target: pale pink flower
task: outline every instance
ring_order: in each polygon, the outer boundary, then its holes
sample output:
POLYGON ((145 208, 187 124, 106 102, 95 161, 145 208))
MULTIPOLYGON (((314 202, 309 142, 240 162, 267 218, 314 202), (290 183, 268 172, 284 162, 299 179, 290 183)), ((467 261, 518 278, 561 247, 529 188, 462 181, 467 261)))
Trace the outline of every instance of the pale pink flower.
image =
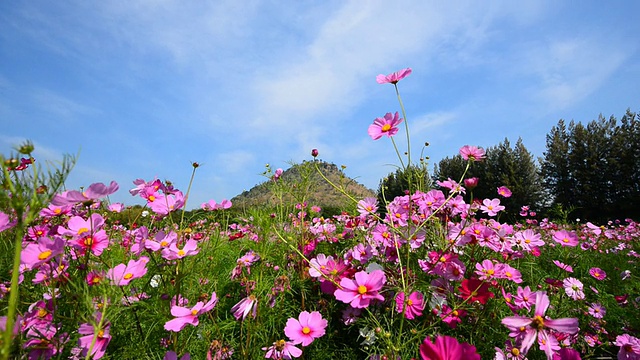
POLYGON ((554 351, 553 344, 557 344, 555 337, 548 329, 551 329, 561 333, 574 334, 579 330, 577 318, 572 318, 550 319, 545 317, 546 310, 548 309, 550 303, 546 292, 536 292, 536 302, 534 316, 531 318, 520 316, 512 316, 502 319, 502 323, 511 331, 509 335, 512 337, 517 337, 521 339, 521 351, 526 354, 537 338, 540 344, 546 344, 542 348, 545 352, 548 360, 552 359, 554 351))
POLYGON ((621 346, 617 355, 618 360, 640 360, 640 339, 639 339, 628 334, 624 334, 616 337, 614 345, 621 346))
POLYGON ((321 317, 323 316, 317 311, 310 312, 304 311, 299 314, 298 319, 293 318, 289 318, 286 324, 284 331, 285 335, 291 340, 293 345, 300 344, 303 346, 307 346, 312 343, 314 339, 321 337, 325 334, 325 329, 329 322, 321 317))
POLYGON ((403 119, 398 117, 400 113, 396 112, 395 115, 390 113, 386 113, 384 117, 379 117, 375 119, 373 124, 370 125, 368 129, 368 133, 373 140, 378 140, 384 135, 390 137, 396 134, 399 130, 397 126, 402 123, 403 119))
POLYGON ((483 205, 480 206, 480 210, 481 210, 485 213, 490 216, 495 216, 501 211, 505 209, 505 207, 501 205, 500 204, 500 200, 496 198, 492 199, 493 200, 485 199, 483 201, 483 205))
POLYGON ((253 295, 244 298, 239 302, 232 307, 231 310, 236 320, 240 320, 241 317, 243 321, 251 312, 253 318, 255 318, 257 313, 257 298, 253 295))
POLYGON ((284 340, 279 340, 274 342, 272 346, 268 347, 263 347, 262 350, 268 352, 265 354, 265 358, 270 359, 280 359, 289 360, 293 358, 299 358, 302 354, 302 350, 294 346, 293 342, 287 342, 284 340))
POLYGON ((563 285, 566 294, 574 300, 582 300, 586 297, 583 291, 583 284, 579 280, 575 278, 570 277, 563 280, 563 285))
POLYGON ((406 68, 390 74, 388 75, 379 74, 376 78, 377 83, 382 84, 388 83, 395 84, 410 74, 411 74, 412 70, 411 68, 406 68))
POLYGON ((193 256, 199 253, 197 246, 197 240, 189 239, 185 244, 183 248, 181 249, 178 248, 176 242, 171 243, 168 248, 164 248, 162 251, 162 257, 168 260, 172 260, 181 259, 188 256, 193 256))

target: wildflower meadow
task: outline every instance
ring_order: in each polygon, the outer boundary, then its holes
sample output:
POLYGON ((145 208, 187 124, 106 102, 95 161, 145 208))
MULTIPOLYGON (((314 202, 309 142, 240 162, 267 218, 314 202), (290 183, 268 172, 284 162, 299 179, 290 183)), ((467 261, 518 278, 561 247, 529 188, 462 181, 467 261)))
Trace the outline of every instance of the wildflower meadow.
MULTIPOLYGON (((601 224, 586 223, 572 224, 537 218, 529 208, 521 208, 519 221, 503 222, 501 201, 513 195, 508 186, 497 188, 493 198, 473 199, 473 190, 479 179, 467 177, 467 170, 486 158, 481 147, 461 144, 459 154, 466 162, 466 170, 434 188, 424 188, 410 178, 406 195, 385 199, 353 197, 342 184, 326 179, 352 203, 338 214, 323 216, 322 209, 306 200, 304 175, 294 189, 281 178, 282 170, 267 170, 268 183, 279 205, 236 209, 229 200, 204 202, 199 212, 186 212, 191 184, 183 189, 160 179, 137 179, 122 185, 105 179, 80 189, 65 189, 64 183, 76 160, 70 156, 46 170, 32 157, 33 145, 27 142, 2 159, 3 166, 0 220, 0 359, 542 359, 640 359, 640 286, 638 268, 640 225, 629 218, 601 224), (117 191, 126 191, 146 204, 141 212, 108 199, 117 191), (289 203, 284 195, 296 191, 296 202, 289 203)), ((387 141, 398 156, 398 167, 405 170, 418 162, 411 157, 410 123, 400 96, 399 83, 412 73, 409 68, 375 79, 398 97, 399 108, 376 118, 366 130, 372 141, 387 141), (400 149, 395 139, 405 135, 408 149, 400 149)), ((316 160, 322 149, 310 149, 310 159, 302 165, 309 171, 322 173, 316 160)), ((193 163, 192 181, 200 164, 193 163)))

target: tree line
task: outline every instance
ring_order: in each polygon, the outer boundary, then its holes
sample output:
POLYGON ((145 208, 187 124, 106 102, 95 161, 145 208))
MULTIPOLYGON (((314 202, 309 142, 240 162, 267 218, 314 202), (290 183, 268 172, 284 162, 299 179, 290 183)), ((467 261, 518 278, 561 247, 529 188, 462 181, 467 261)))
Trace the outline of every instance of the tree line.
MULTIPOLYGON (((542 216, 565 221, 578 219, 600 223, 611 220, 640 219, 640 119, 637 114, 628 110, 620 120, 612 116, 608 119, 601 115, 585 125, 579 122, 559 120, 546 136, 546 149, 542 157, 536 158, 526 149, 520 137, 513 146, 506 137, 500 144, 486 148, 486 159, 482 162, 473 162, 465 178, 478 177, 478 185, 465 195, 469 201, 471 195, 477 199, 498 197, 507 208, 505 216, 511 220, 517 219, 522 206, 528 206, 542 216), (496 189, 501 186, 507 186, 513 194, 507 198, 498 196, 496 189)), ((438 182, 449 178, 458 181, 466 166, 466 161, 459 155, 441 159, 435 166, 433 173, 429 174, 426 167, 412 168, 406 172, 399 170, 381 180, 378 191, 381 200, 383 189, 386 200, 402 194, 407 190, 408 178, 431 178, 422 182, 432 187, 438 182)))

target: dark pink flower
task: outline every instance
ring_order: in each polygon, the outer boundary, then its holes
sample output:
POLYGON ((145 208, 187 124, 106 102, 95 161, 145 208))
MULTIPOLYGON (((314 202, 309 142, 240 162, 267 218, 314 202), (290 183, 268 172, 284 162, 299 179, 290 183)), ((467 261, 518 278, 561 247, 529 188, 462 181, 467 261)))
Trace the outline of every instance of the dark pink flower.
POLYGON ((373 124, 368 127, 368 133, 373 140, 378 140, 384 135, 390 137, 394 135, 399 131, 397 127, 404 120, 401 118, 399 118, 399 113, 396 111, 395 115, 390 113, 386 113, 384 117, 380 117, 375 119, 373 124))
POLYGON ((506 198, 510 197, 512 194, 511 190, 505 186, 500 186, 502 187, 498 187, 497 190, 498 194, 506 198))
POLYGON ((589 274, 596 279, 601 281, 605 279, 606 277, 606 272, 600 268, 594 267, 589 270, 589 274))
POLYGON ((289 338, 294 345, 299 344, 303 346, 307 346, 312 343, 314 339, 321 337, 325 334, 325 329, 329 322, 321 317, 323 316, 317 311, 310 312, 304 311, 299 314, 298 320, 294 318, 289 318, 286 324, 284 331, 285 335, 289 338))
POLYGON ((391 84, 395 84, 410 74, 411 74, 412 70, 411 68, 406 68, 390 74, 389 75, 385 75, 381 74, 376 77, 376 81, 380 84, 391 83, 391 84))
POLYGON ((437 336, 433 343, 427 336, 420 346, 420 355, 423 360, 481 360, 480 356, 476 351, 475 347, 466 343, 459 343, 455 338, 447 336, 437 336))
POLYGON ((404 310, 404 315, 406 318, 411 320, 417 317, 421 316, 425 306, 424 299, 423 295, 419 292, 415 292, 411 293, 407 300, 403 291, 397 294, 395 299, 396 303, 396 311, 401 314, 404 310), (406 311, 405 308, 405 304, 406 306, 406 311))

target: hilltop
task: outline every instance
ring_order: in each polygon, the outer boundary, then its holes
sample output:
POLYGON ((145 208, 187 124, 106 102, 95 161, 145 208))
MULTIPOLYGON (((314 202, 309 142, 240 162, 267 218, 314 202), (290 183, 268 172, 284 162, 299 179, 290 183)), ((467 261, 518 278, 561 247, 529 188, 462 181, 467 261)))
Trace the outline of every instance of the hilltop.
MULTIPOLYGON (((303 194, 306 194, 305 199, 309 205, 316 205, 322 208, 340 208, 344 209, 355 208, 355 204, 325 180, 315 168, 315 164, 328 180, 337 185, 342 185, 348 194, 358 200, 368 197, 376 197, 376 192, 360 184, 355 180, 346 176, 342 170, 334 164, 321 161, 305 162, 301 164, 296 164, 284 171, 278 182, 278 188, 285 190, 283 198, 285 204, 293 205, 301 199, 303 194)), ((275 206, 279 201, 272 189, 275 185, 271 179, 261 183, 231 199, 235 208, 243 208, 255 206, 275 206)))

